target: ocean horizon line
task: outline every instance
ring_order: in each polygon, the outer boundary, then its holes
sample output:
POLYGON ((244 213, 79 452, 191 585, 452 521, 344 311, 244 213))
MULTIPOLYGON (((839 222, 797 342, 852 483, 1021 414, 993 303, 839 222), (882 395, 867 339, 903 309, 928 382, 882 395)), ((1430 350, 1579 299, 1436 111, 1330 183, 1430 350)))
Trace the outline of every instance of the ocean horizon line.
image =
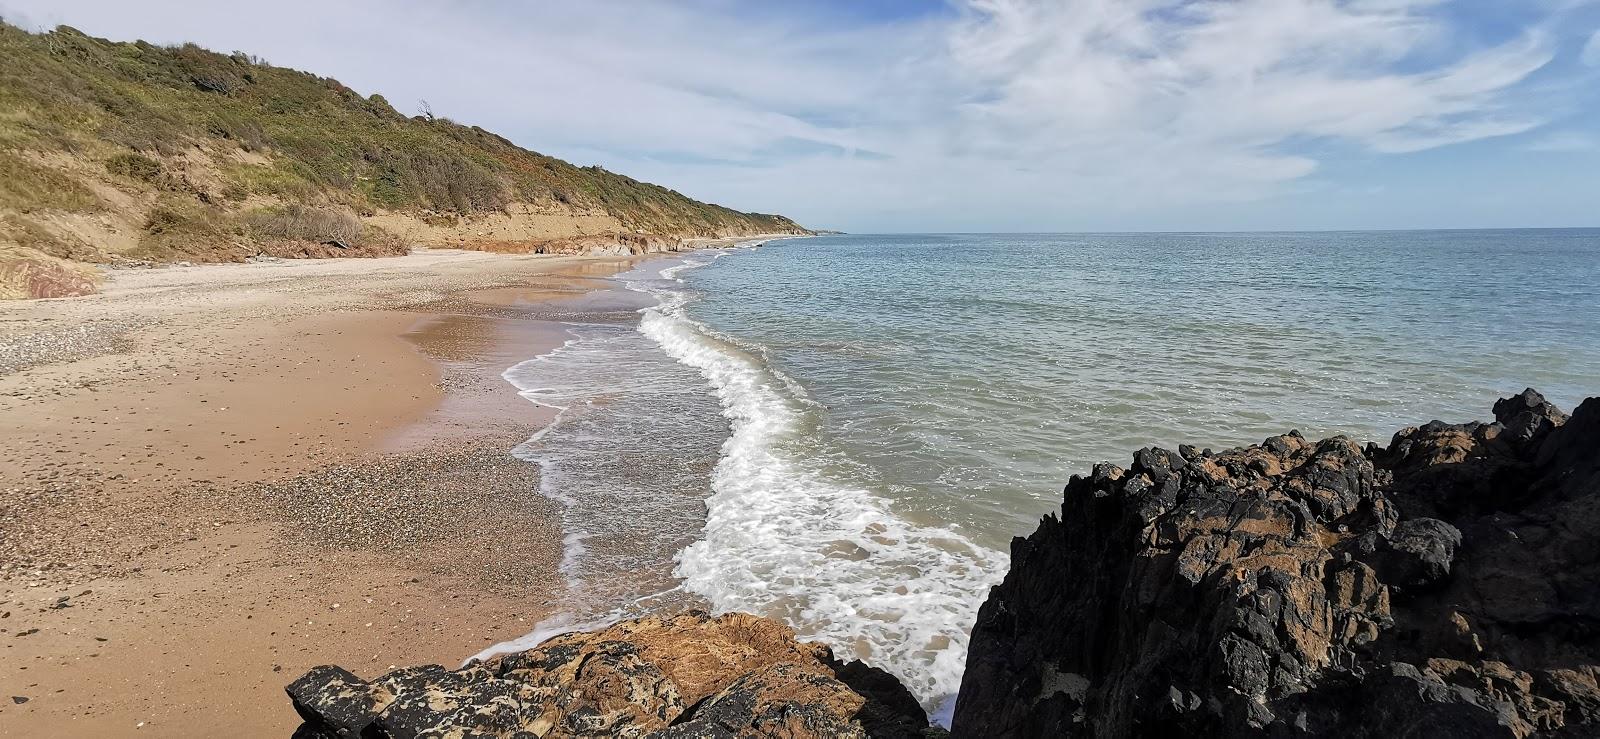
POLYGON ((1269 235, 1292 234, 1377 234, 1416 233, 1452 233, 1586 231, 1600 231, 1600 225, 1587 226, 1474 227, 1470 228, 1369 228, 1347 229, 1253 229, 1231 230, 1197 230, 1193 229, 1163 230, 1004 231, 845 231, 819 232, 814 236, 870 236, 874 237, 897 236, 1009 236, 1013 237, 1030 236, 1181 235, 1269 235))

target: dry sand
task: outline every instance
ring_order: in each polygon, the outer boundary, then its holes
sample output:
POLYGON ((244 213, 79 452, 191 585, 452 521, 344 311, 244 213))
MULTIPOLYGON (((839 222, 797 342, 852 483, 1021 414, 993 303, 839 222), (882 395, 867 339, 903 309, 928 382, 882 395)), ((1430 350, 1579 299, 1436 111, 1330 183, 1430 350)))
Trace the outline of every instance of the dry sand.
POLYGON ((507 452, 549 418, 498 378, 504 367, 560 345, 565 332, 534 309, 553 299, 580 296, 637 258, 536 257, 425 250, 408 257, 183 267, 114 272, 103 295, 0 306, 0 736, 288 736, 297 723, 281 687, 310 666, 334 662, 370 676, 395 665, 436 662, 452 666, 490 643, 519 636, 552 608, 561 535, 549 503, 531 494, 538 471, 507 452))

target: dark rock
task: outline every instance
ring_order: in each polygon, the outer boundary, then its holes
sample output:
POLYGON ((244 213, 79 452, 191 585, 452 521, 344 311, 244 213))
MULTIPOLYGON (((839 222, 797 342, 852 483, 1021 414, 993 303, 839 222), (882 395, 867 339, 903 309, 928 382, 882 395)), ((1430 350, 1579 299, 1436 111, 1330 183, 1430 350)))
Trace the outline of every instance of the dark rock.
POLYGON ((1531 390, 1495 404, 1495 423, 1432 424, 1401 430, 1385 448, 1334 438, 1312 444, 1295 432, 1216 454, 1140 449, 1128 471, 1105 464, 1067 484, 1061 517, 1047 517, 1030 537, 1013 540, 1011 571, 979 611, 954 719, 956 736, 1348 735, 1353 736, 1600 736, 1600 399, 1589 399, 1568 417, 1531 390))
POLYGON ((826 661, 835 678, 866 699, 865 703, 854 716, 871 737, 901 736, 918 736, 927 726, 926 715, 914 695, 890 673, 857 660, 843 663, 830 658, 826 661))
POLYGON ((620 622, 597 632, 558 635, 532 650, 452 671, 438 666, 405 668, 367 683, 336 667, 318 667, 288 686, 290 696, 305 722, 296 735, 304 738, 457 736, 466 737, 629 736, 713 737, 754 736, 812 737, 853 736, 914 737, 928 728, 926 716, 911 694, 890 675, 860 663, 839 663, 823 645, 798 642, 790 629, 770 620, 739 613, 713 618, 701 611, 677 616, 620 622))
POLYGON ((377 697, 368 685, 353 674, 337 666, 318 666, 309 671, 286 688, 293 707, 308 727, 320 733, 311 735, 338 737, 360 737, 372 723, 379 706, 377 697))
POLYGON ((1394 662, 1374 672, 1362 685, 1362 698, 1368 712, 1353 718, 1368 736, 1514 737, 1530 735, 1532 728, 1519 717, 1513 707, 1468 686, 1449 683, 1431 669, 1421 669, 1405 662, 1394 662))
POLYGON ((686 720, 675 724, 656 735, 663 738, 776 736, 789 737, 869 737, 864 725, 852 719, 861 709, 865 701, 842 682, 791 663, 773 663, 743 675, 727 687, 698 706, 686 720))
POLYGON ((1538 393, 1531 388, 1518 395, 1496 401, 1493 407, 1493 413, 1497 423, 1501 425, 1510 439, 1519 442, 1525 443, 1541 437, 1568 420, 1567 415, 1548 402, 1538 393))
POLYGON ((1461 543, 1461 532, 1448 523, 1433 518, 1415 518, 1401 521, 1386 540, 1384 550, 1373 555, 1386 583, 1404 588, 1419 588, 1443 580, 1450 572, 1450 566, 1461 543))

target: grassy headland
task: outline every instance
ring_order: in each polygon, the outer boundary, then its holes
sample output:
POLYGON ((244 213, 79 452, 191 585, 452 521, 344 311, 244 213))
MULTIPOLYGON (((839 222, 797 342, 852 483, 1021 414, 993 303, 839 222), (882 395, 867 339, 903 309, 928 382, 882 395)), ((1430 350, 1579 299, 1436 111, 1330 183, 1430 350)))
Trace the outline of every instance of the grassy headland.
POLYGON ((82 263, 237 261, 253 256, 347 256, 401 253, 411 243, 505 249, 507 245, 612 234, 688 237, 803 231, 783 216, 737 212, 596 167, 581 167, 521 148, 490 132, 433 116, 403 116, 380 95, 363 96, 335 80, 272 65, 244 53, 220 54, 189 44, 171 47, 96 39, 69 27, 36 34, 0 22, 0 295, 67 294, 92 289, 95 277, 82 263))

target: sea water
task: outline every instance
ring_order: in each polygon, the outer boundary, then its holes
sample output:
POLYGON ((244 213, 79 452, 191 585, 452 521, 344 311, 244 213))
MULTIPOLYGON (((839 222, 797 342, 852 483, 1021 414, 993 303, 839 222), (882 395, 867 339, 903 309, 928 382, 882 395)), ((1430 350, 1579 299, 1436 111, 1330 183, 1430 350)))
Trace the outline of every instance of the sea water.
POLYGON ((1532 385, 1564 408, 1600 391, 1600 230, 1329 233, 839 236, 785 240, 649 263, 618 280, 655 301, 633 325, 573 326, 567 347, 506 372, 530 399, 564 408, 560 419, 517 452, 544 467, 544 493, 564 504, 572 598, 556 627, 695 604, 774 616, 847 658, 861 658, 895 673, 932 709, 958 689, 969 627, 987 591, 1005 573, 1007 542, 1059 507, 1064 481, 1104 459, 1124 464, 1138 447, 1185 443, 1222 448, 1294 429, 1314 438, 1336 434, 1381 442, 1405 424, 1487 418, 1493 400, 1532 385))

